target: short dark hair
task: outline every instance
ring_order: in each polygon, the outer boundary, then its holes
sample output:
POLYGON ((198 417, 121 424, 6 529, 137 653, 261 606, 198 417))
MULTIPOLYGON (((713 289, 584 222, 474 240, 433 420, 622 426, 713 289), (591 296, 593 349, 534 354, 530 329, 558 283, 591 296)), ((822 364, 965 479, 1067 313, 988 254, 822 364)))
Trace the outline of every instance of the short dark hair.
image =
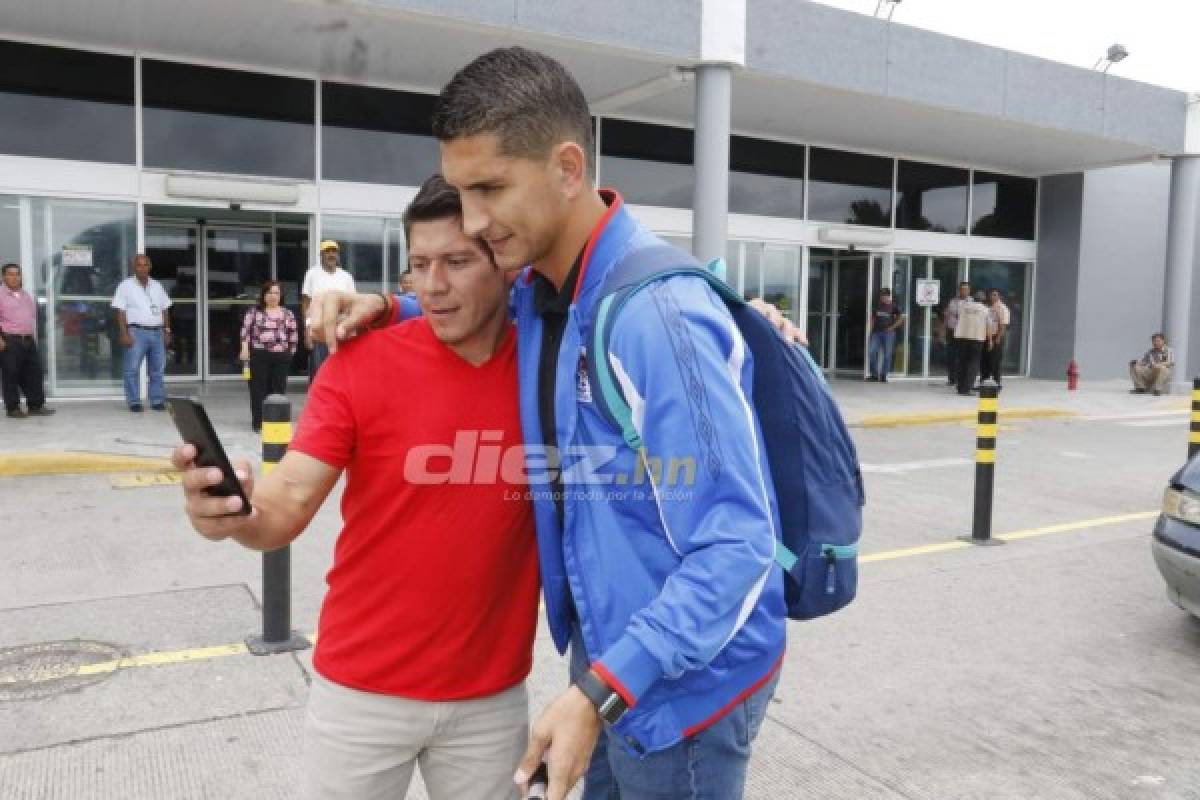
POLYGON ((1158 338, 1163 339, 1164 343, 1168 340, 1163 332, 1157 332, 1151 335, 1151 339, 1158 338))
POLYGON ((576 142, 585 153, 588 177, 595 177, 595 157, 591 118, 586 98, 578 84, 561 63, 541 53, 517 46, 491 50, 459 70, 443 88, 435 104, 432 121, 433 135, 443 141, 486 133, 497 134, 502 151, 506 155, 541 158, 554 146, 565 139, 576 142))
POLYGON ((413 223, 439 220, 449 218, 462 219, 462 207, 459 192, 440 175, 435 173, 424 181, 416 195, 403 214, 402 220, 406 240, 411 239, 411 228, 413 223))
POLYGON ((970 282, 965 280, 960 282, 959 286, 960 288, 965 287, 970 288, 970 282))
POLYGON ((882 287, 880 290, 881 295, 882 294, 886 294, 891 295, 892 292, 890 288, 886 287, 882 287))
POLYGON ((14 262, 4 264, 0 271, 0 275, 6 274, 10 269, 14 269, 18 272, 22 271, 20 265, 14 262))

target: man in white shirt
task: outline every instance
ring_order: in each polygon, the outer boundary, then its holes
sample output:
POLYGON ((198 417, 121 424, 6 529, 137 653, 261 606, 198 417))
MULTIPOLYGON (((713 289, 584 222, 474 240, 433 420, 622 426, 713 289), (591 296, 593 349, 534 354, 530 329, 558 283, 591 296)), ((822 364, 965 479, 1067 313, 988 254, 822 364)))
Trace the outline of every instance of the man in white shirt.
POLYGON ((139 382, 139 373, 143 360, 147 361, 149 402, 155 411, 165 411, 166 394, 163 380, 167 349, 171 335, 167 310, 173 303, 159 282, 150 277, 151 259, 142 253, 133 258, 134 275, 124 279, 117 289, 111 304, 117 313, 121 345, 126 348, 123 366, 124 391, 127 404, 132 412, 143 412, 139 382))
POLYGON ((1000 290, 994 288, 989 290, 988 298, 989 318, 989 333, 988 348, 984 355, 983 368, 980 376, 981 380, 993 379, 999 386, 1002 382, 1002 376, 1006 334, 1011 322, 1011 314, 1007 306, 1003 301, 1000 290))
POLYGON ((308 324, 308 310, 312 300, 325 291, 334 290, 353 293, 356 291, 353 277, 339 266, 339 244, 333 240, 323 240, 320 245, 320 264, 308 270, 303 281, 301 292, 302 315, 305 319, 305 345, 310 350, 309 361, 310 386, 321 365, 329 354, 327 346, 319 342, 313 342, 308 324))
POLYGON ((969 395, 977 377, 985 342, 988 338, 989 320, 988 308, 979 300, 969 295, 963 300, 958 309, 959 315, 955 331, 958 360, 957 390, 959 395, 969 395))
POLYGON ((947 385, 956 385, 959 372, 959 356, 957 340, 955 333, 958 322, 960 309, 962 305, 970 295, 970 284, 966 280, 959 283, 958 295, 948 301, 943 312, 943 320, 946 331, 946 345, 947 385))

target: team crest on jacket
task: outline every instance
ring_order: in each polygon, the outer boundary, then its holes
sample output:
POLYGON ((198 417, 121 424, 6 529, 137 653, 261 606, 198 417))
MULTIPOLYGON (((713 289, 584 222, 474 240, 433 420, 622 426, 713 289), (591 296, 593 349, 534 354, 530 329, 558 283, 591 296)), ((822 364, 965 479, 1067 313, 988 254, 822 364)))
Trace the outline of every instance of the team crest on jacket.
POLYGON ((588 377, 586 354, 586 349, 581 347, 580 354, 577 366, 576 383, 576 392, 577 402, 591 404, 593 401, 590 383, 588 377))

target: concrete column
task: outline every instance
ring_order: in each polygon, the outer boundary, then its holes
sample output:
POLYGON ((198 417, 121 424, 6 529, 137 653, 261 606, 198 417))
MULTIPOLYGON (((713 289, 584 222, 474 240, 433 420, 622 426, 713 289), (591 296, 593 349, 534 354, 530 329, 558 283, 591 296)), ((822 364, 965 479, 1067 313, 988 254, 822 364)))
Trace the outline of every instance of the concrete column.
POLYGON ((704 64, 696 68, 695 169, 693 233, 693 254, 702 262, 725 256, 728 224, 729 160, 732 90, 732 67, 727 64, 704 64))
POLYGON ((1188 374, 1189 357, 1188 344, 1191 314, 1197 288, 1193 276, 1200 264, 1200 228, 1197 223, 1200 218, 1200 155, 1185 155, 1174 158, 1172 168, 1163 315, 1164 329, 1169 345, 1174 349, 1177 365, 1171 388, 1175 391, 1190 391, 1192 376, 1188 374))

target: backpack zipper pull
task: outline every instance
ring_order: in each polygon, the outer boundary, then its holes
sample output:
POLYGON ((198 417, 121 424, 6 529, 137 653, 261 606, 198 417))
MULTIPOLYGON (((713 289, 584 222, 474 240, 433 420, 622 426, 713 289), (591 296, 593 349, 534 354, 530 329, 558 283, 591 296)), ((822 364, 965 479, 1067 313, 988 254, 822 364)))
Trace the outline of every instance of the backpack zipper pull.
POLYGON ((834 595, 836 588, 836 554, 832 548, 827 547, 824 552, 827 565, 825 588, 825 595, 834 595))

